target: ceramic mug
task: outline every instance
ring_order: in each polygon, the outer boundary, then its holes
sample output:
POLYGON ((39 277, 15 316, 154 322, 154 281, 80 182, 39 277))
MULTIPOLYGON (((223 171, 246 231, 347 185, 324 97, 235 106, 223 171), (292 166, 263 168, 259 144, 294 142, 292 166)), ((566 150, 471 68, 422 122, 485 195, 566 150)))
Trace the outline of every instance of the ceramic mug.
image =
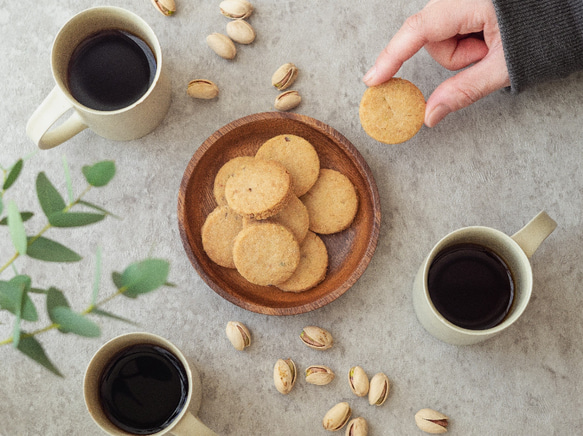
MULTIPOLYGON (((86 370, 84 381, 84 395, 86 406, 91 416, 98 426, 109 435, 118 436, 124 436, 140 434, 129 430, 123 430, 112 422, 104 410, 100 393, 104 381, 102 377, 107 369, 119 358, 120 354, 134 346, 153 345, 167 351, 179 361, 186 376, 186 397, 182 403, 182 408, 155 433, 147 433, 153 436, 168 434, 191 436, 218 436, 214 432, 204 425, 195 415, 200 407, 202 396, 200 377, 195 367, 189 363, 181 351, 169 341, 159 336, 148 333, 129 333, 114 338, 106 343, 95 353, 86 370)), ((141 386, 135 386, 124 391, 129 394, 140 392, 144 392, 141 386)), ((164 377, 155 376, 152 383, 156 383, 164 377)), ((149 390, 149 394, 153 393, 149 390)))
POLYGON ((28 136, 42 149, 49 149, 66 141, 87 128, 103 137, 114 140, 127 140, 136 139, 149 133, 157 127, 164 118, 169 108, 171 96, 171 86, 166 74, 159 42, 153 31, 145 21, 133 13, 122 8, 106 6, 87 9, 72 17, 59 31, 54 41, 51 54, 51 69, 56 85, 33 114, 28 122, 26 129, 28 136), (115 110, 97 110, 80 103, 71 93, 68 83, 68 74, 69 62, 74 51, 87 38, 102 31, 116 29, 137 37, 147 45, 155 57, 156 69, 153 79, 147 90, 137 101, 115 110), (59 125, 51 127, 71 109, 73 113, 59 125))
POLYGON ((533 277, 531 265, 529 260, 539 246, 556 228, 556 222, 543 211, 512 236, 488 227, 475 226, 459 229, 442 238, 432 249, 421 265, 415 278, 413 288, 413 305, 418 319, 424 328, 433 336, 445 342, 456 345, 468 345, 478 343, 497 335, 512 325, 522 314, 526 308, 532 293, 533 277), (473 244, 484 247, 499 256, 505 263, 513 281, 514 295, 505 317, 495 326, 479 330, 461 327, 451 322, 438 311, 430 295, 428 284, 429 271, 436 257, 445 250, 458 244, 473 244))

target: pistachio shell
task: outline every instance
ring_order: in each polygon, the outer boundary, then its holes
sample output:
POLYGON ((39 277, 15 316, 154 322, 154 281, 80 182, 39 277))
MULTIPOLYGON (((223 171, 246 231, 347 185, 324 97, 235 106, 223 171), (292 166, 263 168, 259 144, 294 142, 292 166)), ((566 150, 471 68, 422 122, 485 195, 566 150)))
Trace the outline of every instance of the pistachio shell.
POLYGON ((206 41, 209 47, 218 55, 224 58, 229 60, 234 58, 236 54, 236 48, 232 40, 228 36, 218 33, 214 33, 206 37, 206 41))
POLYGON ((300 338, 304 344, 313 349, 323 350, 331 348, 333 344, 333 339, 331 334, 326 330, 322 328, 315 326, 306 326, 300 334, 300 338))
POLYGON ((345 436, 368 436, 368 424, 366 420, 361 417, 353 419, 348 423, 346 430, 345 436))
POLYGON ((335 377, 334 372, 328 367, 321 365, 313 365, 306 368, 305 372, 305 376, 306 382, 316 385, 325 385, 331 382, 335 377))
POLYGON ((284 395, 289 393, 292 389, 296 381, 297 372, 295 363, 290 359, 279 359, 276 363, 274 367, 274 371, 273 375, 274 379, 274 383, 277 390, 284 395))
POLYGON ((322 422, 324 429, 331 431, 336 431, 341 429, 348 421, 350 417, 352 412, 350 407, 347 402, 342 402, 337 404, 328 411, 325 415, 322 422))
POLYGON ((369 380, 367 375, 363 369, 359 365, 351 368, 349 372, 348 377, 349 384, 351 389, 354 394, 360 397, 366 396, 369 391, 369 380))
POLYGON ((439 434, 447 432, 448 422, 449 418, 445 415, 441 413, 431 409, 426 408, 418 411, 415 416, 415 420, 417 425, 422 431, 433 434, 439 434))
POLYGON ((228 22, 226 26, 226 30, 229 37, 234 41, 241 44, 251 44, 255 40, 256 36, 255 30, 253 28, 248 22, 242 19, 239 19, 228 22))
POLYGON ((390 383, 388 377, 383 373, 376 373, 370 381, 369 393, 368 396, 369 404, 379 406, 383 404, 387 398, 390 388, 390 383))
POLYGON ((297 91, 291 90, 290 91, 286 91, 277 96, 275 100, 274 105, 275 109, 282 111, 288 111, 293 109, 297 107, 301 102, 301 96, 297 91))
POLYGON ((290 87, 295 81, 297 77, 299 71, 297 67, 292 63, 286 63, 279 67, 272 76, 272 85, 280 90, 284 90, 290 87))
POLYGON ((173 0, 151 0, 153 5, 154 5, 159 12, 166 16, 168 16, 173 15, 176 11, 175 1, 173 0))
POLYGON ((243 19, 249 17, 252 13, 254 9, 251 3, 247 1, 243 0, 225 0, 220 3, 219 7, 222 14, 227 17, 233 19, 243 19))
POLYGON ((239 322, 235 321, 231 321, 227 323, 226 334, 231 343, 235 349, 241 351, 246 347, 250 346, 251 342, 251 336, 249 331, 245 325, 239 322))
POLYGON ((187 90, 188 95, 194 98, 203 99, 212 99, 218 96, 219 92, 219 88, 212 81, 204 79, 197 79, 189 82, 187 90))

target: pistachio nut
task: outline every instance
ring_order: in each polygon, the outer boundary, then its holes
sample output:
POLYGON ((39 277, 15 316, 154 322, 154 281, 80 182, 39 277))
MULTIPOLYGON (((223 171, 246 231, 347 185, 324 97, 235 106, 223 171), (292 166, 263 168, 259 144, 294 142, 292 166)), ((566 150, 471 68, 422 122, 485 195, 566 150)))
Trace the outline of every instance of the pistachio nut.
POLYGON ((251 3, 245 0, 225 0, 220 3, 219 7, 222 14, 227 17, 233 19, 243 19, 249 17, 252 13, 254 9, 251 3))
POLYGON ((235 349, 241 351, 246 347, 250 346, 251 342, 251 336, 249 331, 247 327, 243 324, 239 322, 235 321, 231 321, 227 323, 226 330, 226 334, 231 343, 235 349))
POLYGON ((341 429, 348 421, 350 417, 352 412, 350 407, 347 402, 342 402, 337 404, 328 411, 325 415, 322 422, 324 429, 331 431, 336 431, 341 429))
POLYGON ((209 47, 218 55, 224 58, 229 60, 234 58, 236 54, 236 49, 235 45, 231 39, 227 36, 219 33, 214 33, 206 37, 206 41, 209 47))
POLYGON ((275 109, 282 111, 288 111, 293 109, 297 107, 301 102, 301 96, 297 91, 291 90, 290 91, 286 91, 278 95, 275 100, 274 105, 275 109))
POLYGON ((415 416, 415 420, 417 425, 422 431, 433 434, 439 434, 447 432, 448 422, 449 418, 445 415, 432 409, 425 408, 418 411, 415 416))
POLYGON ((189 82, 187 89, 188 95, 194 98, 203 99, 212 99, 218 96, 219 92, 219 89, 216 84, 209 80, 203 79, 197 79, 189 82))
POLYGON ((366 420, 361 417, 353 419, 348 423, 346 430, 345 436, 368 436, 368 424, 366 420))
POLYGON ((166 16, 168 16, 173 15, 176 11, 175 1, 173 0, 151 0, 153 5, 154 5, 159 12, 166 16))
POLYGON ((325 350, 331 348, 333 344, 333 339, 331 334, 326 330, 322 328, 315 326, 306 326, 300 334, 300 338, 304 344, 311 348, 321 350, 325 350))
POLYGON ((272 77, 272 85, 280 90, 285 90, 293 84, 297 77, 299 71, 297 67, 292 63, 285 63, 276 70, 272 77))
POLYGON ((374 375, 370 381, 370 384, 368 396, 369 404, 372 405, 381 406, 385 401, 389 393, 390 387, 389 379, 385 374, 381 372, 374 375))
POLYGON ((234 41, 241 44, 251 44, 255 40, 256 36, 255 30, 253 28, 248 22, 242 19, 236 19, 238 20, 229 21, 226 26, 226 31, 228 36, 234 41))
POLYGON ((289 393, 292 389, 296 381, 296 377, 297 373, 295 363, 290 359, 279 359, 276 363, 274 367, 274 371, 273 375, 274 379, 274 383, 277 390, 284 395, 289 393))
POLYGON ((349 371, 348 378, 349 384, 351 389, 354 394, 360 397, 366 396, 369 391, 369 380, 367 375, 363 369, 359 366, 354 366, 349 371))
POLYGON ((316 385, 326 385, 332 381, 335 377, 334 372, 328 367, 321 365, 312 365, 305 369, 305 376, 306 382, 316 385))

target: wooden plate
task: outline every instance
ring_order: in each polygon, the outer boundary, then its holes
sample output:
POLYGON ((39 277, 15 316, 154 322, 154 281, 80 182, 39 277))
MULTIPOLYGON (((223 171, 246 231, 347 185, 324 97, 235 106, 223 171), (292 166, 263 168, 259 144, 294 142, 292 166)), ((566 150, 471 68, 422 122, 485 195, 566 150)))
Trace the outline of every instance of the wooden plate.
POLYGON ((178 221, 180 233, 185 250, 193 266, 205 282, 223 298, 247 310, 268 315, 291 315, 307 312, 321 307, 335 300, 350 288, 364 272, 376 248, 379 232, 381 213, 377 188, 369 167, 357 149, 343 136, 331 127, 317 120, 299 114, 270 112, 250 115, 232 122, 218 130, 203 143, 191 158, 181 182, 178 199, 178 221), (359 196, 359 208, 353 224, 343 232, 331 235, 321 235, 329 253, 329 269, 325 280, 315 287, 302 293, 290 293, 281 291, 274 287, 265 287, 254 285, 245 280, 236 270, 218 266, 207 256, 202 247, 201 228, 207 216, 216 206, 213 194, 214 177, 225 162, 237 156, 254 155, 259 147, 267 140, 279 134, 293 134, 303 137, 313 145, 319 156, 322 168, 336 169, 346 175, 355 186, 359 196))

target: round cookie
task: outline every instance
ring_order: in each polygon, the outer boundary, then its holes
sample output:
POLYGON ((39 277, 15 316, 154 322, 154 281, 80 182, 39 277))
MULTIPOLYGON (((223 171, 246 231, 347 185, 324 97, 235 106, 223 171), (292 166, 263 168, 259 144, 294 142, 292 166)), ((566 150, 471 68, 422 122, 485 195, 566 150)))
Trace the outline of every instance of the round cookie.
POLYGON ((349 227, 357 213, 358 207, 358 196, 355 187, 346 176, 336 170, 328 169, 321 169, 319 177, 315 184, 301 199, 307 208, 309 213, 310 221, 310 230, 316 233, 323 234, 330 234, 339 232, 349 227))
POLYGON ((320 163, 318 155, 312 144, 303 138, 295 135, 285 134, 287 135, 279 135, 268 140, 257 150, 256 157, 258 158, 277 161, 283 164, 292 176, 294 193, 299 197, 306 193, 313 185, 317 179, 320 167, 320 163))
POLYGON ((228 178, 225 187, 225 197, 229 206, 236 212, 248 218, 264 219, 276 214, 286 206, 293 194, 291 176, 284 166, 279 162, 260 159, 255 159, 239 167, 232 176, 228 178))
POLYGON ((420 130, 424 121, 426 103, 422 93, 414 84, 406 80, 398 78, 391 78, 386 82, 376 86, 370 87, 365 91, 360 103, 359 113, 361 125, 367 134, 377 141, 389 144, 397 144, 409 140, 420 130))
POLYGON ((215 177, 213 189, 213 193, 218 206, 227 205, 227 201, 225 197, 225 186, 227 181, 241 166, 254 160, 254 157, 250 156, 240 156, 229 160, 220 168, 215 177))
POLYGON ((321 282, 325 278, 328 265, 328 253, 325 245, 319 236, 312 232, 308 232, 303 242, 300 247, 300 262, 296 270, 290 278, 284 282, 277 285, 278 288, 287 292, 302 292, 312 288, 321 282))
POLYGON ((242 217, 234 212, 227 206, 217 206, 207 217, 201 229, 201 233, 203 248, 211 260, 221 266, 228 268, 235 268, 235 264, 233 260, 233 247, 234 239, 243 228, 242 217))
POLYGON ((236 236, 233 247, 233 258, 237 269, 242 276, 251 283, 264 286, 269 285, 275 285, 289 279, 296 269, 300 261, 300 247, 292 233, 282 225, 271 223, 262 223, 256 225, 252 225, 245 228, 236 236))

